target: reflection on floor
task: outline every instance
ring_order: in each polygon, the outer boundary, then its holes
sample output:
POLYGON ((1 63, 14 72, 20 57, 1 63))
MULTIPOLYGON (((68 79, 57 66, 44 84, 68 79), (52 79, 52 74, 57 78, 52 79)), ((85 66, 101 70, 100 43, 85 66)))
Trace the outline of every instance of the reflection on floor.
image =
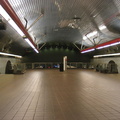
POLYGON ((31 70, 22 75, 0 75, 0 120, 120 120, 120 74, 104 74, 98 73, 92 70, 69 70, 65 72, 59 72, 59 70, 31 70))

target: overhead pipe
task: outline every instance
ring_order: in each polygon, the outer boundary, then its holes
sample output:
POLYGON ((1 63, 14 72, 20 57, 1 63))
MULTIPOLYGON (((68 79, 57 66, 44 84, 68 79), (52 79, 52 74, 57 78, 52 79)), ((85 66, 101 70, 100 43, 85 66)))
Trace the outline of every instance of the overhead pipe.
POLYGON ((33 40, 29 34, 20 20, 17 15, 8 1, 9 0, 0 0, 0 3, 1 5, 6 11, 13 20, 18 26, 26 36, 30 41, 37 50, 37 47, 33 41, 33 40))

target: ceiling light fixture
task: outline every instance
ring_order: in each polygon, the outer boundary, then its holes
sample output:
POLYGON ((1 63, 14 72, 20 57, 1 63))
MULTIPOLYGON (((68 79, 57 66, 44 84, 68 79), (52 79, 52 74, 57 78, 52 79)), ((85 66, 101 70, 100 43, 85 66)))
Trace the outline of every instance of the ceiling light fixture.
POLYGON ((120 56, 120 53, 114 53, 112 54, 107 54, 99 55, 95 55, 94 58, 104 57, 113 56, 120 56))
POLYGON ((100 44, 95 46, 96 47, 92 47, 82 50, 81 53, 85 53, 93 50, 90 49, 101 49, 113 46, 118 45, 120 44, 120 38, 118 38, 113 40, 112 40, 105 43, 100 44))
POLYGON ((93 48, 92 49, 84 50, 80 53, 85 53, 94 51, 96 49, 93 48))
POLYGON ((24 36, 24 34, 17 25, 8 14, 0 4, 0 13, 7 21, 21 36, 24 36))
POLYGON ((20 58, 22 58, 22 56, 18 55, 11 54, 7 53, 0 52, 0 55, 9 56, 20 58))
POLYGON ((28 38, 25 38, 25 41, 34 49, 35 48, 28 38))
POLYGON ((120 44, 120 42, 116 42, 116 43, 109 44, 104 46, 97 47, 96 49, 101 49, 113 46, 120 44))
POLYGON ((0 0, 0 5, 1 3, 0 8, 1 15, 9 22, 7 23, 10 23, 14 28, 22 37, 25 36, 28 38, 31 43, 34 50, 35 50, 36 52, 37 48, 35 44, 33 41, 33 40, 28 32, 24 26, 15 12, 10 4, 7 0, 0 0))
POLYGON ((34 49, 36 53, 38 53, 40 52, 35 48, 34 49))
POLYGON ((36 53, 40 53, 39 52, 35 47, 30 41, 28 38, 25 38, 25 41, 34 49, 36 53))

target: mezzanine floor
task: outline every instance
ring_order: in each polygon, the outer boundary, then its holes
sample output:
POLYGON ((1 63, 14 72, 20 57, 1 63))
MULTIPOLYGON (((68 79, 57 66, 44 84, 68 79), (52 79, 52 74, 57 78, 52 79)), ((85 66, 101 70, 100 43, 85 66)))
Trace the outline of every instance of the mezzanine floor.
POLYGON ((120 74, 106 74, 98 73, 92 70, 69 70, 65 72, 59 72, 59 70, 28 70, 25 74, 19 75, 0 75, 0 120, 120 120, 120 74))

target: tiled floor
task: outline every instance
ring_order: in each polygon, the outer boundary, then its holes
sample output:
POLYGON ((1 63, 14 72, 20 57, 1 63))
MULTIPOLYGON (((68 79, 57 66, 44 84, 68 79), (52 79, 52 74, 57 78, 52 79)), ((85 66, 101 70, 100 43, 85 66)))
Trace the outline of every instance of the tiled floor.
POLYGON ((106 74, 98 73, 92 70, 69 70, 66 72, 59 72, 59 70, 31 70, 22 75, 0 75, 0 120, 120 120, 120 74, 106 74))

